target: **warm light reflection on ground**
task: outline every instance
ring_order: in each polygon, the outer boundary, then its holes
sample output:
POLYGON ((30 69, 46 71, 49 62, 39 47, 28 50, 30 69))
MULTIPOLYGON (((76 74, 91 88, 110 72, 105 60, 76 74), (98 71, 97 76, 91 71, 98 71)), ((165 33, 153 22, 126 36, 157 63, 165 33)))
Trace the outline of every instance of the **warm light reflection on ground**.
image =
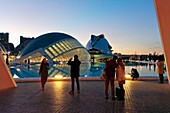
POLYGON ((55 82, 55 84, 56 88, 57 86, 57 90, 62 90, 63 86, 63 81, 59 81, 55 82))
POLYGON ((131 75, 127 74, 125 75, 126 79, 131 79, 132 78, 131 75))
POLYGON ((52 104, 56 105, 54 104, 58 104, 58 102, 62 101, 64 99, 63 94, 64 93, 66 92, 64 86, 64 82, 62 81, 56 81, 58 82, 53 82, 53 85, 54 89, 53 90, 55 93, 51 95, 55 95, 55 98, 53 102, 55 102, 52 104))

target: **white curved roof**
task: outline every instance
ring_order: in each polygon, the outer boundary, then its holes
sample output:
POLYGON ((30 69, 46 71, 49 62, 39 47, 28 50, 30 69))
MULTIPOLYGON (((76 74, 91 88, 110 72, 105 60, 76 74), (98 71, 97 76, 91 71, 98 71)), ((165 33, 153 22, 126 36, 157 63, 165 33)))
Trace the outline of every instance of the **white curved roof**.
POLYGON ((105 39, 103 34, 98 36, 92 35, 91 34, 91 38, 88 42, 86 46, 86 47, 88 50, 93 49, 95 49, 101 52, 101 53, 108 54, 112 54, 111 49, 111 47, 106 39, 105 39))

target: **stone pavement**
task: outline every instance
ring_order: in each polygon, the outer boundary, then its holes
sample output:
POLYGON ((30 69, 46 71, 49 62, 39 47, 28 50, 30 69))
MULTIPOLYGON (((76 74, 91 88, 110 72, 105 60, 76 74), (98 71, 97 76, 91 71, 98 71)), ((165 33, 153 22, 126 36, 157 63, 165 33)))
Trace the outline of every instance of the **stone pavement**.
POLYGON ((170 85, 166 83, 164 84, 158 84, 158 81, 133 81, 127 80, 126 84, 124 85, 126 94, 124 101, 112 100, 111 99, 105 100, 104 95, 104 81, 80 81, 81 89, 81 93, 79 94, 75 93, 75 95, 69 95, 70 87, 70 81, 57 81, 47 82, 45 89, 45 91, 41 91, 41 87, 39 82, 17 83, 18 87, 16 88, 5 90, 0 91, 0 113, 170 113, 170 85))

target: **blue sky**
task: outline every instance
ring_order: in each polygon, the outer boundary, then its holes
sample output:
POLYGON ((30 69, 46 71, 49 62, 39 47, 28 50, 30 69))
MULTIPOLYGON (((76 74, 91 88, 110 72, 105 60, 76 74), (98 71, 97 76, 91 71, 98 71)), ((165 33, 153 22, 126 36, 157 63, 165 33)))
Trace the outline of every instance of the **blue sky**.
POLYGON ((19 36, 30 37, 37 37, 43 34, 51 32, 59 32, 66 33, 74 37, 79 40, 85 47, 92 34, 97 35, 104 34, 106 39, 108 40, 114 51, 124 54, 134 54, 135 52, 138 54, 149 54, 147 53, 152 52, 162 53, 161 41, 159 31, 154 4, 154 0, 0 0, 0 12, 1 16, 0 21, 0 32, 9 32, 9 41, 13 43, 16 47, 19 43, 19 36))

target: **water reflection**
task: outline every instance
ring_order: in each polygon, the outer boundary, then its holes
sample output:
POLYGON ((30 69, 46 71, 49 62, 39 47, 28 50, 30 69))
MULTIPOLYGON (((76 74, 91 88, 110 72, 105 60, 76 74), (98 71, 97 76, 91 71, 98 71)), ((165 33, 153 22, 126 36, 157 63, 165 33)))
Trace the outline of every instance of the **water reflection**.
MULTIPOLYGON (((140 77, 158 77, 157 73, 156 72, 156 68, 157 68, 155 63, 142 62, 138 62, 130 61, 132 62, 126 61, 125 62, 125 69, 126 74, 130 73, 132 68, 136 68, 138 71, 140 75, 140 77)), ((38 73, 40 64, 37 64, 33 65, 23 65, 11 66, 10 69, 11 72, 13 77, 16 78, 24 78, 35 77, 39 77, 38 73)), ((80 76, 83 77, 99 77, 101 75, 102 71, 105 67, 105 64, 103 63, 97 63, 93 64, 87 63, 82 63, 80 66, 80 76)), ((54 64, 49 70, 49 77, 69 77, 70 75, 70 66, 69 66, 66 64, 54 64)), ((165 76, 167 76, 166 72, 164 75, 165 76)))
MULTIPOLYGON (((35 77, 39 77, 38 73, 39 71, 40 64, 37 64, 33 65, 25 65, 11 66, 10 69, 12 76, 15 77, 17 76, 19 78, 24 78, 35 77)), ((54 64, 49 70, 49 74, 48 72, 49 77, 69 77, 70 75, 70 66, 66 64, 54 64)), ((88 72, 90 68, 90 63, 81 63, 80 68, 80 75, 81 77, 85 77, 85 76, 88 72)))

